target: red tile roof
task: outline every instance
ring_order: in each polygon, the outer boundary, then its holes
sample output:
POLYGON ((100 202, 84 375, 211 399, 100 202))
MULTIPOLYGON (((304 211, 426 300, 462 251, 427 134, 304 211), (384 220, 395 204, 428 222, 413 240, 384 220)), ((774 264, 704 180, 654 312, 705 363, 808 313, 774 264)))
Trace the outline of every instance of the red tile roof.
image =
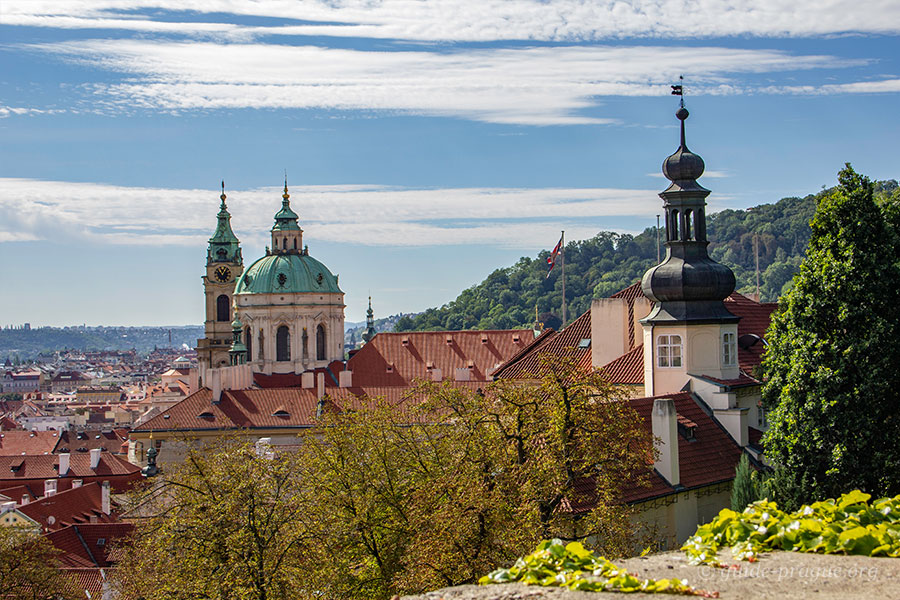
POLYGON ((638 298, 643 298, 647 297, 643 293, 640 279, 638 281, 631 285, 610 296, 612 298, 616 298, 628 300, 634 300, 638 298))
POLYGON ((611 383, 623 385, 644 385, 644 368, 643 345, 639 345, 601 368, 601 370, 607 377, 611 383))
POLYGON ((205 387, 137 427, 133 431, 206 430, 251 428, 282 428, 309 427, 314 423, 317 405, 316 389, 292 387, 288 388, 234 390, 223 391, 219 403, 212 403, 212 391, 205 387), (288 416, 272 416, 280 406, 287 410, 288 416))
MULTIPOLYGON (((59 455, 50 454, 46 455, 0 456, 0 489, 23 485, 25 481, 52 479, 58 478, 59 455)), ((91 455, 76 453, 70 455, 70 468, 64 479, 103 478, 121 476, 140 475, 140 468, 115 455, 104 452, 100 455, 98 465, 95 469, 90 468, 91 455)))
POLYGON ((108 452, 120 454, 123 440, 127 439, 127 431, 123 437, 120 430, 108 430, 104 431, 97 429, 77 432, 73 431, 61 431, 54 452, 58 453, 65 452, 87 452, 95 448, 101 448, 108 452))
MULTIPOLYGON (((627 503, 643 502, 689 489, 707 486, 732 480, 742 452, 737 444, 711 417, 706 414, 690 393, 682 393, 629 400, 632 407, 638 412, 648 432, 652 432, 651 415, 654 398, 673 398, 679 425, 694 428, 694 440, 688 440, 682 435, 678 434, 680 484, 677 488, 671 485, 655 470, 650 473, 646 486, 627 481, 622 491, 622 500, 627 503)), ((590 497, 594 484, 590 479, 583 479, 576 484, 576 495, 582 497, 581 502, 568 506, 576 512, 582 512, 591 509, 590 497)))
MULTIPOLYGON (((742 452, 738 445, 713 418, 706 414, 689 392, 661 396, 672 398, 678 415, 695 423, 694 440, 690 441, 679 435, 679 458, 681 485, 685 488, 693 488, 730 480, 734 478, 735 469, 742 452)), ((631 399, 631 404, 639 413, 649 429, 653 398, 631 399)))
POLYGON ((758 342, 747 349, 740 344, 740 337, 751 334, 764 338, 771 319, 771 315, 777 308, 777 303, 759 303, 738 293, 734 293, 724 300, 726 308, 735 315, 741 317, 738 326, 739 343, 738 348, 738 360, 740 368, 747 373, 755 374, 756 367, 760 365, 765 344, 758 342))
MULTIPOLYGON (((294 387, 290 388, 234 390, 223 391, 219 404, 213 404, 211 390, 204 388, 134 429, 135 432, 167 431, 191 431, 237 429, 309 428, 315 425, 318 400, 315 389, 294 387), (285 416, 273 416, 281 410, 285 416)), ((408 401, 411 390, 409 386, 353 386, 345 388, 329 388, 326 393, 326 410, 341 410, 346 407, 358 405, 360 397, 381 398, 395 405, 408 401)), ((454 386, 467 387, 474 390, 487 385, 484 381, 452 382, 454 386)))
POLYGON ((51 454, 58 441, 60 434, 56 431, 33 431, 16 430, 0 432, 0 456, 9 456, 25 454, 32 455, 51 454))
POLYGON ((64 566, 77 567, 108 567, 115 563, 119 553, 116 547, 117 542, 131 535, 134 530, 134 525, 130 523, 118 522, 110 523, 84 523, 72 525, 50 532, 45 536, 51 544, 63 552, 59 557, 64 566))
POLYGON ((106 579, 106 574, 104 569, 100 568, 66 568, 62 570, 70 577, 77 589, 84 591, 90 592, 90 598, 102 598, 103 590, 103 584, 106 579))
POLYGON ((525 348, 533 344, 535 339, 532 329, 513 330, 482 330, 379 333, 349 359, 347 369, 353 372, 353 384, 360 386, 406 386, 418 379, 427 379, 431 370, 440 368, 442 380, 454 380, 458 368, 466 369, 470 381, 488 381, 496 368, 525 348))
POLYGON ((88 522, 92 519, 104 521, 114 520, 115 516, 103 514, 102 509, 102 491, 100 483, 90 483, 80 487, 67 490, 48 497, 43 498, 19 507, 19 511, 37 522, 46 530, 52 531, 66 527, 70 525, 88 522))
POLYGON ((495 377, 508 379, 513 378, 535 378, 541 376, 545 368, 541 363, 541 356, 546 355, 571 357, 590 368, 591 346, 581 347, 582 340, 591 340, 591 314, 588 310, 560 331, 540 338, 524 352, 502 365, 495 373, 495 377))

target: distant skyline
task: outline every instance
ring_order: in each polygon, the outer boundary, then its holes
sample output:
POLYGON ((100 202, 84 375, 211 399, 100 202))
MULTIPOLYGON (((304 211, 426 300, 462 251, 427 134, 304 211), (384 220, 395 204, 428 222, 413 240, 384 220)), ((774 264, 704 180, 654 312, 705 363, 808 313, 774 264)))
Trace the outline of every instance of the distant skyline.
POLYGON ((874 179, 899 179, 897 141, 900 137, 900 2, 755 2, 743 9, 724 1, 689 3, 661 0, 640 3, 512 0, 367 1, 211 0, 5 0, 0 12, 0 325, 185 325, 202 323, 206 241, 213 232, 222 179, 246 266, 263 254, 286 171, 292 200, 311 254, 340 276, 348 321, 363 321, 369 294, 377 317, 442 305, 496 269, 554 246, 562 229, 568 241, 589 238, 602 230, 636 233, 655 225, 665 184, 659 164, 678 147, 677 103, 668 86, 685 76, 688 145, 706 160, 710 211, 745 208, 833 186, 844 161, 874 179))

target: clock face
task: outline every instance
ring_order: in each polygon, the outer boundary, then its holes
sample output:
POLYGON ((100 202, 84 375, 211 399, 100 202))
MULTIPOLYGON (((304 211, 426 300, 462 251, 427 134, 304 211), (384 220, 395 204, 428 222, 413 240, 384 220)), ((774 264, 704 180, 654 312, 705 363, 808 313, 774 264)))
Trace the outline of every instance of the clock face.
POLYGON ((221 266, 214 272, 215 279, 220 282, 228 282, 231 278, 231 272, 227 267, 221 266))

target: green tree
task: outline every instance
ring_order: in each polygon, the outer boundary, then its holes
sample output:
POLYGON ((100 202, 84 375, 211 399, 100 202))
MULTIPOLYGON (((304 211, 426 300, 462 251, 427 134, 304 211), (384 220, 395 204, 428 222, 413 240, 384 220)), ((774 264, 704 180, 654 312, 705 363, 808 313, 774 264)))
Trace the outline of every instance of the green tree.
POLYGON ((764 440, 766 453, 776 466, 774 491, 782 505, 792 509, 800 503, 837 495, 855 487, 877 495, 900 493, 900 414, 896 392, 900 383, 900 353, 890 350, 900 334, 900 273, 896 256, 896 232, 887 224, 883 213, 873 200, 873 184, 847 166, 839 175, 839 187, 819 200, 813 222, 809 247, 792 288, 782 299, 766 337, 769 344, 763 365, 766 381, 762 395, 770 414, 770 428, 764 440))
POLYGON ((303 507, 297 492, 296 463, 286 457, 269 458, 256 452, 255 447, 227 440, 217 449, 199 446, 191 449, 184 463, 174 468, 167 468, 165 476, 132 497, 132 512, 147 517, 138 520, 136 534, 114 574, 122 597, 149 600, 227 599, 278 600, 311 597, 311 591, 306 586, 303 546, 306 540, 306 529, 297 526, 303 507))
POLYGON ((571 361, 548 363, 547 376, 538 383, 496 382, 479 390, 425 382, 403 400, 363 399, 323 412, 316 427, 301 433, 296 446, 271 458, 259 457, 250 445, 194 448, 181 468, 166 471, 164 479, 136 496, 134 512, 146 513, 124 561, 117 567, 124 597, 222 600, 229 598, 264 600, 339 598, 381 598, 470 582, 528 552, 545 536, 587 540, 607 555, 621 555, 636 547, 630 509, 621 503, 622 486, 648 475, 653 458, 652 439, 636 413, 603 378, 571 361))
POLYGON ((72 581, 59 568, 57 557, 59 553, 50 543, 35 530, 21 526, 0 526, 0 596, 20 600, 73 600, 83 597, 72 581))

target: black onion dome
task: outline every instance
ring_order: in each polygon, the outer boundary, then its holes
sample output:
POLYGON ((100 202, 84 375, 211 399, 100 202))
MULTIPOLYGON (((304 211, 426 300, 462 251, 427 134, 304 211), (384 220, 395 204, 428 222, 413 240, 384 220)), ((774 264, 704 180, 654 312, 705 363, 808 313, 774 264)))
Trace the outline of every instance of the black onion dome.
POLYGON ((705 211, 705 199, 710 192, 696 181, 703 173, 705 166, 702 158, 688 149, 685 140, 685 121, 689 114, 682 106, 675 115, 681 122, 681 143, 676 152, 664 160, 662 172, 673 183, 660 195, 664 202, 666 229, 666 256, 662 263, 644 273, 641 286, 643 293, 656 304, 644 321, 650 323, 661 322, 728 323, 739 319, 728 311, 723 302, 735 289, 736 281, 731 269, 710 259, 707 250, 705 211))
POLYGON ((672 256, 668 260, 646 272, 642 280, 642 291, 652 300, 658 302, 699 301, 721 301, 728 297, 735 289, 736 279, 730 268, 714 261, 707 256, 681 257, 672 256))
POLYGON ((681 144, 675 153, 666 158, 662 166, 662 171, 666 178, 672 181, 694 180, 698 178, 703 174, 705 167, 704 161, 699 155, 695 154, 688 149, 685 142, 684 129, 684 122, 689 115, 688 110, 682 107, 677 111, 676 116, 681 122, 682 131, 681 140, 681 144))

